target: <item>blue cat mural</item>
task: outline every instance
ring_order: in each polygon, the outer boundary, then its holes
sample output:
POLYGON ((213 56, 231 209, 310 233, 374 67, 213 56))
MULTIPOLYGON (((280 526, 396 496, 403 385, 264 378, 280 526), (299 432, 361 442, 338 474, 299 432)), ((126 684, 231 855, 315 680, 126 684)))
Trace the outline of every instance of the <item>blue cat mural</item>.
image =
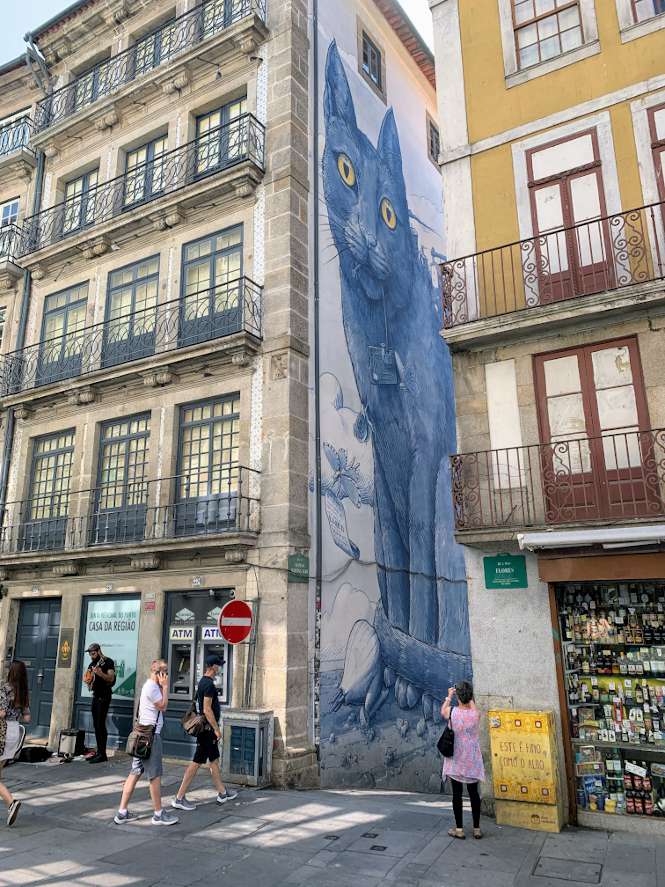
MULTIPOLYGON (((466 582, 462 550, 454 541, 448 456, 455 450, 454 398, 450 355, 439 334, 438 301, 429 266, 411 226, 398 130, 392 108, 385 115, 376 148, 358 127, 351 90, 335 41, 331 42, 327 54, 324 97, 325 147, 322 160, 325 203, 331 234, 339 259, 343 328, 361 407, 353 432, 359 442, 371 441, 374 468, 373 495, 363 489, 364 501, 373 506, 375 555, 380 595, 373 620, 359 619, 350 631, 342 680, 330 706, 333 712, 345 705, 359 707, 361 725, 366 729, 391 692, 401 709, 413 709, 421 702, 425 721, 434 718, 449 685, 471 674, 466 582)), ((341 510, 345 496, 354 503, 360 497, 352 453, 331 451, 323 449, 338 482, 333 496, 328 488, 323 494, 341 510)), ((358 547, 348 541, 340 514, 341 531, 333 532, 334 543, 357 559, 358 547)))

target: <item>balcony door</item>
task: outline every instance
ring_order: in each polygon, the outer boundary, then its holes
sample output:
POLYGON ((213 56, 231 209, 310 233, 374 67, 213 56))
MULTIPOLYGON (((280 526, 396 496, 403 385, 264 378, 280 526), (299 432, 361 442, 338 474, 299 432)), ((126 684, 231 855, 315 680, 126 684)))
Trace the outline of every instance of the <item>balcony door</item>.
POLYGON ((36 384, 41 385, 78 376, 82 369, 82 357, 86 320, 88 283, 86 283, 51 295, 45 298, 41 338, 36 375, 36 384))
POLYGON ((653 447, 637 343, 634 338, 536 356, 534 360, 537 399, 542 447, 542 468, 547 520, 554 523, 604 518, 622 519, 647 515, 659 507, 660 496, 654 468, 653 447))
POLYGON ((154 199, 164 191, 164 156, 167 150, 167 136, 161 136, 127 153, 123 203, 125 208, 133 208, 136 204, 154 199))
POLYGON ((249 14, 252 10, 253 6, 250 0, 208 0, 203 6, 202 30, 203 30, 202 38, 206 39, 233 24, 249 14))
POLYGON ((214 110, 197 118, 196 125, 196 159, 195 172, 198 177, 214 172, 241 159, 245 152, 245 122, 237 119, 246 113, 247 99, 242 98, 214 110))
POLYGON ((614 277, 610 232, 608 227, 602 172, 596 131, 590 131, 528 152, 527 158, 534 239, 536 268, 525 269, 525 273, 537 275, 540 303, 544 304, 612 288, 614 277))
POLYGON ((94 224, 97 211, 96 202, 96 189, 98 182, 98 170, 93 170, 65 183, 65 197, 63 215, 63 234, 67 235, 88 227, 94 224))
POLYGON ((4 203, 0 204, 0 260, 9 257, 13 257, 14 248, 15 226, 18 220, 19 208, 19 198, 14 198, 4 203))
POLYGON ((180 345, 184 346, 207 341, 239 331, 242 327, 242 258, 243 235, 242 225, 226 231, 209 236, 185 245, 183 249, 180 345))
POLYGON ((236 521, 239 474, 238 460, 240 395, 236 395, 182 406, 180 412, 180 430, 175 517, 175 536, 216 534, 235 526, 236 521))
POLYGON ((69 507, 71 472, 75 433, 72 429, 34 439, 30 477, 29 499, 23 504, 18 548, 22 551, 57 550, 65 548, 69 507))
POLYGON ((111 272, 109 279, 102 351, 102 366, 107 367, 149 356, 154 354, 158 286, 159 282, 159 255, 111 272))
POLYGON ((148 494, 148 483, 147 478, 150 424, 150 414, 144 414, 106 422, 101 425, 98 471, 98 483, 94 493, 94 506, 90 545, 118 544, 141 541, 145 533, 148 494))

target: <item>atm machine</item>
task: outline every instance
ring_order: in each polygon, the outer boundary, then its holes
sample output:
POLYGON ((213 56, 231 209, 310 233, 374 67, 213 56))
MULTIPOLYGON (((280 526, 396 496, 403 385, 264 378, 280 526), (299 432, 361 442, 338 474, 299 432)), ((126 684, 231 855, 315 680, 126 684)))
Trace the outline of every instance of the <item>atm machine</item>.
POLYGON ((217 689, 220 705, 228 705, 230 701, 229 696, 229 687, 231 648, 222 638, 216 626, 201 626, 200 631, 200 639, 197 651, 197 657, 196 678, 197 682, 203 674, 206 657, 213 654, 219 656, 224 663, 214 681, 217 689))
POLYGON ((171 626, 169 630, 169 650, 168 655, 169 677, 169 697, 192 699, 194 694, 194 665, 196 660, 195 653, 195 634, 196 630, 194 626, 171 626))

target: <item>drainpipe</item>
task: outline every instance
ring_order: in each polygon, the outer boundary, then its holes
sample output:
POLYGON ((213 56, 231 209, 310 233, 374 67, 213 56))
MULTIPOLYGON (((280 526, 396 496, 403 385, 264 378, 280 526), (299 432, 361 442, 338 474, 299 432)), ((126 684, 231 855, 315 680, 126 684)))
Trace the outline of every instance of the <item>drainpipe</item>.
MULTIPOLYGON (((313 243, 314 261, 314 319, 314 398, 315 420, 315 505, 316 521, 315 544, 316 548, 315 565, 315 617, 314 683, 314 699, 320 696, 321 607, 322 601, 322 540, 321 457, 320 341, 319 328, 320 306, 320 270, 319 265, 320 243, 319 218, 320 188, 319 125, 319 61, 318 0, 313 0, 313 56, 314 62, 313 83, 313 201, 315 218, 313 243)), ((320 762, 320 704, 314 707, 314 740, 318 758, 320 762)))
MULTIPOLYGON (((3 451, 0 460, 0 522, 5 510, 9 472, 13 449, 16 419, 14 409, 10 408, 7 413, 3 451)), ((24 347, 28 321, 32 286, 32 280, 30 271, 26 269, 23 274, 22 285, 22 293, 15 351, 20 351, 24 347)), ((37 214, 41 207, 44 177, 45 157, 43 151, 37 151, 36 158, 35 181, 31 215, 37 214)), ((24 38, 28 45, 26 52, 26 62, 39 85, 43 87, 43 81, 35 75, 34 62, 38 63, 42 74, 48 77, 48 72, 45 65, 32 41, 32 35, 28 33, 24 38)), ((50 92, 50 80, 48 80, 49 90, 50 92)))

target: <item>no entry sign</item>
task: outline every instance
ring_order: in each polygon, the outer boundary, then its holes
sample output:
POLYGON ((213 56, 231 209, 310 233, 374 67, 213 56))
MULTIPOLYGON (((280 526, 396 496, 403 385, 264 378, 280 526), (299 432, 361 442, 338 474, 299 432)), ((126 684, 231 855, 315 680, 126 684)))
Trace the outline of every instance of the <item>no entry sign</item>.
POLYGON ((218 626, 221 636, 230 644, 239 644, 249 636, 252 626, 252 608, 242 600, 231 600, 224 605, 218 618, 218 626))

